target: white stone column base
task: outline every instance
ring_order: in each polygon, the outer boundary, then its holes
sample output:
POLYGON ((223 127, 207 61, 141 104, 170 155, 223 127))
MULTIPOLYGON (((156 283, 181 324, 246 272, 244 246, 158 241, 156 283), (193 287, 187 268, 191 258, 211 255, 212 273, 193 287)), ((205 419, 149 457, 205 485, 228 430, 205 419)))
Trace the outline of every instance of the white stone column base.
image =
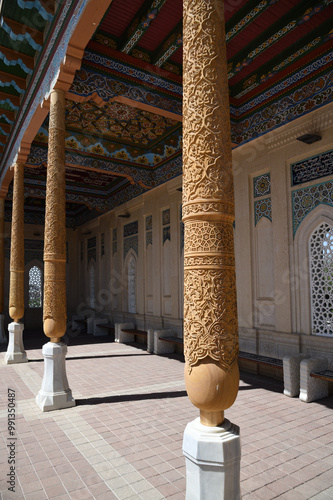
POLYGON ((36 403, 43 412, 66 408, 75 406, 75 401, 72 396, 72 393, 69 387, 66 373, 65 362, 65 358, 67 351, 67 345, 62 342, 58 343, 49 342, 43 346, 42 353, 45 359, 44 366, 44 373, 41 390, 39 392, 36 398, 36 403))
POLYGON ((183 452, 186 458, 186 500, 238 500, 241 498, 240 489, 240 465, 241 451, 239 431, 239 427, 225 419, 222 425, 217 427, 209 427, 200 423, 200 419, 198 418, 187 425, 184 433, 183 444, 183 452))
POLYGON ((24 348, 23 341, 23 336, 24 324, 16 322, 13 322, 8 325, 9 336, 9 340, 6 354, 5 359, 6 364, 12 364, 28 362, 27 356, 24 348))
POLYGON ((4 321, 4 315, 2 314, 0 314, 0 344, 5 343, 7 343, 7 338, 5 334, 4 321))

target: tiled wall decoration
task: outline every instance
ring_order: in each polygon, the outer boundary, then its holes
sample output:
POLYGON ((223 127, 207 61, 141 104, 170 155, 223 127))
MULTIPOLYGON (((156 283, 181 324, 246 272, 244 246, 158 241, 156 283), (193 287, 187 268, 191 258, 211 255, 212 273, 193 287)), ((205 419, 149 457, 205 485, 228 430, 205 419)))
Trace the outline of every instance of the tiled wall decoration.
POLYGON ((269 195, 271 192, 271 186, 270 173, 266 173, 266 174, 261 175, 254 178, 253 180, 254 198, 258 198, 259 197, 269 195))
POLYGON ((261 219, 261 218, 265 217, 271 221, 272 221, 271 202, 271 198, 269 197, 264 199, 256 201, 255 201, 254 205, 255 215, 255 226, 261 219))
POLYGON ((162 212, 162 223, 163 229, 162 233, 163 241, 163 246, 167 240, 171 241, 170 226, 170 209, 167 209, 162 212))
POLYGON ((101 256, 103 256, 105 252, 105 234, 103 233, 101 233, 101 256))
POLYGON ((291 164, 291 182, 292 186, 293 186, 319 179, 326 176, 333 175, 333 150, 311 157, 297 163, 291 164))
POLYGON ((114 255, 117 251, 117 228, 115 228, 113 229, 112 244, 112 255, 114 255))
POLYGON ((136 253, 138 256, 138 221, 135 221, 128 224, 124 225, 123 232, 124 230, 124 244, 123 248, 124 248, 123 256, 125 260, 125 258, 127 254, 130 249, 133 249, 136 253))
POLYGON ((96 263, 96 236, 92 237, 87 239, 87 254, 88 258, 87 260, 87 264, 89 264, 90 260, 93 259, 94 259, 96 263))
POLYGON ((152 243, 152 215, 150 215, 146 217, 146 249, 150 243, 151 245, 152 243))
POLYGON ((307 215, 316 207, 321 204, 325 204, 333 207, 333 181, 329 181, 323 183, 317 184, 310 187, 298 189, 292 192, 292 201, 293 223, 294 236, 300 224, 307 215))

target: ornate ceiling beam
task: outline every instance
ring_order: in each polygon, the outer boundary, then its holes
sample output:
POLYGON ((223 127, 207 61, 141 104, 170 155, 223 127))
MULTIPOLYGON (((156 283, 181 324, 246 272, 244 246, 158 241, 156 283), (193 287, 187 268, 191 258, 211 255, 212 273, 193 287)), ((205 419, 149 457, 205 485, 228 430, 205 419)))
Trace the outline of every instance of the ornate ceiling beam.
POLYGON ((236 13, 226 24, 226 41, 228 42, 237 35, 249 25, 249 24, 266 10, 267 10, 272 3, 276 3, 280 0, 274 0, 274 2, 271 0, 258 0, 256 1, 247 1, 245 5, 239 10, 236 13))
POLYGON ((259 36, 250 43, 228 62, 228 78, 230 79, 242 70, 245 66, 249 66, 252 62, 266 50, 279 41, 284 36, 290 33, 297 28, 297 26, 308 21, 322 10, 328 5, 323 2, 320 8, 307 8, 303 5, 298 5, 292 9, 280 19, 274 23, 273 27, 266 30, 259 36))
POLYGON ((157 16, 161 8, 165 4, 166 0, 155 0, 152 2, 149 0, 144 3, 142 7, 131 24, 129 29, 126 31, 125 38, 124 42, 121 41, 119 46, 122 53, 130 54, 131 51, 148 29, 151 23, 157 16))
POLYGON ((183 24, 181 20, 177 25, 172 32, 168 37, 158 48, 156 52, 156 56, 152 57, 152 64, 156 65, 156 66, 160 67, 171 57, 174 52, 176 52, 183 43, 183 24))
MULTIPOLYGON (((330 32, 332 28, 332 23, 330 18, 327 21, 314 30, 313 30, 300 40, 269 61, 266 65, 258 70, 253 72, 245 78, 244 78, 231 88, 231 93, 232 97, 239 98, 268 80, 287 68, 291 66, 297 61, 330 40, 331 36, 330 32)), ((300 68, 294 67, 290 71, 296 71, 300 68)))

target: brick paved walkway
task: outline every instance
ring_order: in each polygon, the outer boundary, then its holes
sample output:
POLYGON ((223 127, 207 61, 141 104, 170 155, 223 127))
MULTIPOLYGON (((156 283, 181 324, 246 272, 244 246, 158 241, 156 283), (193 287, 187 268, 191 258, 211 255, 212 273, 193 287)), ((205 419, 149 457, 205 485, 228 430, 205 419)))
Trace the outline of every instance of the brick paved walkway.
MULTIPOLYGON (((6 346, 2 346, 0 357, 1 396, 0 419, 1 426, 0 487, 3 500, 12 499, 41 500, 90 499, 185 500, 185 462, 182 452, 182 437, 186 424, 198 416, 198 412, 191 404, 186 396, 183 378, 183 363, 181 359, 151 355, 137 346, 118 344, 99 340, 99 342, 79 345, 69 345, 67 360, 67 374, 77 407, 43 414, 35 404, 35 396, 40 389, 43 372, 42 349, 26 349, 30 362, 25 364, 5 365, 3 360, 6 346), (15 450, 17 462, 16 493, 9 492, 6 476, 9 472, 8 455, 7 388, 14 389, 16 393, 17 429, 15 450)), ((226 414, 227 418, 241 427, 242 451, 241 486, 243 500, 269 500, 274 498, 294 500, 314 499, 321 500, 333 499, 333 396, 317 402, 308 404, 283 396, 281 383, 253 375, 242 373, 238 400, 226 414)))

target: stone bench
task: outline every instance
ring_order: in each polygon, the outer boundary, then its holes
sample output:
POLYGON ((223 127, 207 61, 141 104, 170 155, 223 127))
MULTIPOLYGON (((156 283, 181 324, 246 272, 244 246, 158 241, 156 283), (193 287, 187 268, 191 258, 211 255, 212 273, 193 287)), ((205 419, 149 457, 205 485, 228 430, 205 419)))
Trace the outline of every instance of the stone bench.
POLYGON ((176 345, 180 345, 183 346, 183 339, 179 337, 172 335, 172 330, 168 329, 158 330, 154 331, 154 343, 153 352, 156 354, 170 354, 175 352, 176 345))
POLYGON ((256 363, 256 364, 260 364, 274 367, 279 369, 283 369, 283 361, 280 359, 261 355, 252 353, 248 353, 244 351, 240 351, 239 354, 239 359, 256 363))
POLYGON ((136 337, 141 337, 139 338, 147 339, 147 331, 141 330, 135 328, 133 323, 115 323, 115 342, 122 343, 132 342, 135 341, 136 337))
POLYGON ((104 318, 98 318, 100 319, 95 319, 94 324, 94 336, 107 336, 114 332, 115 329, 113 324, 109 323, 108 324, 108 319, 104 318))
POLYGON ((311 358, 301 361, 300 368, 300 399, 305 402, 311 402, 329 396, 328 383, 333 380, 333 371, 328 369, 328 360, 325 358, 311 358))
POLYGON ((299 354, 293 356, 283 357, 283 366, 284 388, 284 394, 289 397, 298 397, 300 392, 300 365, 303 360, 309 358, 309 355, 303 354, 299 354))

